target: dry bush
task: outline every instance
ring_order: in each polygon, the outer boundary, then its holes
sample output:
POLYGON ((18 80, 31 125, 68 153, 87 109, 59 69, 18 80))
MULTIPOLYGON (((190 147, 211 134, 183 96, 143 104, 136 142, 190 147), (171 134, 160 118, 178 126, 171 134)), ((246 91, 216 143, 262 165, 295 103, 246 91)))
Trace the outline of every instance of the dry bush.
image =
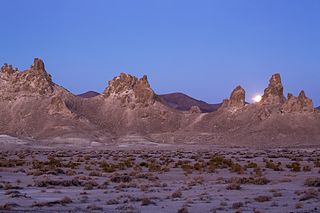
POLYGON ((310 177, 306 179, 304 183, 306 185, 310 187, 320 187, 320 177, 310 177))

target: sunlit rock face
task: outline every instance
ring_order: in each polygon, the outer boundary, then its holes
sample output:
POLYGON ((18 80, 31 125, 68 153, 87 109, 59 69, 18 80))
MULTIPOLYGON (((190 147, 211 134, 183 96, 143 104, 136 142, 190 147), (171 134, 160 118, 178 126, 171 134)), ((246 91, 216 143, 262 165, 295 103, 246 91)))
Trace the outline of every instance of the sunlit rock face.
POLYGON ((16 95, 23 92, 23 95, 33 96, 34 95, 44 95, 51 94, 54 90, 54 83, 53 83, 50 75, 46 72, 44 64, 41 59, 35 58, 33 64, 30 68, 25 71, 21 72, 17 69, 13 69, 11 65, 6 64, 1 68, 0 77, 0 90, 3 96, 9 96, 13 94, 16 95))
POLYGON ((286 100, 283 93, 283 86, 281 80, 280 74, 276 74, 272 75, 271 79, 270 79, 268 87, 264 90, 264 93, 260 102, 262 104, 267 104, 271 105, 278 104, 283 104, 286 100))
POLYGON ((103 95, 106 98, 115 98, 121 101, 122 106, 126 106, 132 103, 141 104, 144 106, 152 105, 155 101, 157 97, 153 90, 151 88, 148 82, 146 75, 139 79, 136 77, 125 73, 121 73, 120 76, 114 78, 113 80, 109 81, 109 85, 104 92, 103 95))
POLYGON ((230 99, 225 99, 223 102, 222 109, 225 108, 231 107, 234 108, 240 108, 244 106, 245 104, 245 91, 241 86, 237 86, 232 92, 230 96, 230 99))
POLYGON ((288 98, 286 102, 283 105, 281 109, 281 111, 286 113, 293 112, 313 112, 314 110, 313 103, 311 99, 310 99, 306 96, 304 91, 302 90, 299 95, 300 96, 296 97, 290 93, 288 94, 288 98))

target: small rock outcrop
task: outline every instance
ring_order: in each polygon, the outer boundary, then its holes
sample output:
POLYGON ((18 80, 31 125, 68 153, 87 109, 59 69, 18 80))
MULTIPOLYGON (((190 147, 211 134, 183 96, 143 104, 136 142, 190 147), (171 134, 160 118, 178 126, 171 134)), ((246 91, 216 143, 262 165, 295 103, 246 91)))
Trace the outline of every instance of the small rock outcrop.
POLYGON ((54 90, 53 88, 54 84, 52 81, 51 76, 46 72, 44 64, 42 60, 36 57, 32 66, 26 71, 20 72, 16 68, 12 68, 12 65, 5 64, 1 69, 0 76, 0 90, 4 93, 8 93, 6 94, 13 93, 15 95, 20 92, 24 92, 24 95, 28 95, 41 94, 39 95, 51 94, 54 90))
POLYGON ((283 86, 281 80, 280 74, 277 73, 277 74, 272 75, 271 79, 270 79, 268 87, 264 90, 264 93, 260 102, 262 104, 270 104, 268 105, 283 104, 286 100, 286 99, 283 94, 283 86))
POLYGON ((299 95, 300 96, 296 97, 290 93, 288 94, 288 98, 286 102, 283 105, 281 109, 281 111, 285 113, 294 112, 313 112, 314 110, 313 103, 311 99, 310 99, 306 96, 304 91, 302 90, 299 94, 299 95))
POLYGON ((245 91, 241 86, 237 86, 232 92, 230 96, 230 99, 226 99, 223 101, 222 108, 229 107, 237 108, 241 108, 241 107, 245 106, 245 91))
POLYGON ((122 106, 127 106, 131 103, 143 104, 145 107, 155 102, 157 96, 151 88, 148 82, 146 75, 139 79, 137 77, 129 75, 130 74, 121 73, 120 76, 114 78, 113 80, 109 81, 109 85, 106 89, 103 94, 106 98, 112 97, 121 100, 122 106))
POLYGON ((192 106, 189 111, 189 112, 193 114, 196 113, 201 113, 202 112, 199 106, 192 106))

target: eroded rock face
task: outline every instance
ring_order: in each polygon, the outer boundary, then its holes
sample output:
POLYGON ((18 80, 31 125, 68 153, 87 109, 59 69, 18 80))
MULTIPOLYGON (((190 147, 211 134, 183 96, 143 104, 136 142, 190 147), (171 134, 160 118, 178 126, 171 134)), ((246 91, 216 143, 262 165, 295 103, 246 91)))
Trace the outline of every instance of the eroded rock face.
POLYGON ((268 104, 272 105, 277 104, 283 104, 286 100, 283 94, 283 86, 281 80, 280 74, 274 74, 270 79, 268 87, 264 90, 264 94, 260 103, 264 104, 268 104))
POLYGON ((120 76, 114 78, 113 80, 109 81, 109 85, 106 89, 103 94, 106 98, 111 97, 116 98, 120 100, 123 106, 127 106, 132 103, 142 104, 146 106, 154 103, 156 99, 156 95, 149 85, 146 74, 140 79, 134 76, 128 75, 130 74, 121 73, 120 76))
POLYGON ((49 115, 50 114, 62 114, 66 116, 71 116, 73 115, 69 108, 67 106, 65 102, 62 97, 62 95, 63 94, 59 93, 55 95, 51 98, 50 104, 48 108, 49 115))
POLYGON ((192 106, 189 111, 189 112, 193 114, 196 113, 201 113, 201 109, 197 106, 192 106))
POLYGON ((310 99, 306 96, 304 91, 302 90, 299 95, 300 96, 296 97, 290 93, 288 94, 288 98, 286 102, 283 105, 281 109, 281 111, 285 113, 294 112, 310 112, 314 111, 313 103, 311 99, 310 99))
POLYGON ((222 108, 227 107, 240 108, 244 106, 245 106, 245 91, 241 86, 237 86, 232 92, 230 96, 230 99, 225 99, 223 102, 222 108))
POLYGON ((5 94, 10 96, 10 93, 14 93, 16 96, 19 92, 23 92, 25 96, 26 95, 33 95, 38 94, 42 95, 51 94, 54 90, 53 88, 54 84, 52 81, 51 76, 46 72, 44 64, 41 59, 35 58, 32 66, 27 70, 20 73, 17 68, 13 69, 11 65, 6 64, 1 68, 0 77, 0 89, 1 93, 5 94))

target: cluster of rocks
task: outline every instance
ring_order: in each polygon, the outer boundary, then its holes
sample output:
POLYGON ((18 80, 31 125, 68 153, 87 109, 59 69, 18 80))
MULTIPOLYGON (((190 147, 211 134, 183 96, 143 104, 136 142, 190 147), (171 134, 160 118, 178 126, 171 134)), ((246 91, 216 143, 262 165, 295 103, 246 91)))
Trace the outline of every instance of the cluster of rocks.
POLYGON ((134 104, 142 104, 143 106, 147 106, 151 105, 156 101, 157 97, 153 90, 151 88, 148 82, 146 75, 139 79, 134 76, 125 73, 121 73, 120 76, 114 78, 113 80, 109 81, 109 85, 103 93, 104 97, 108 98, 109 97, 113 97, 121 101, 122 106, 126 106, 134 104))

